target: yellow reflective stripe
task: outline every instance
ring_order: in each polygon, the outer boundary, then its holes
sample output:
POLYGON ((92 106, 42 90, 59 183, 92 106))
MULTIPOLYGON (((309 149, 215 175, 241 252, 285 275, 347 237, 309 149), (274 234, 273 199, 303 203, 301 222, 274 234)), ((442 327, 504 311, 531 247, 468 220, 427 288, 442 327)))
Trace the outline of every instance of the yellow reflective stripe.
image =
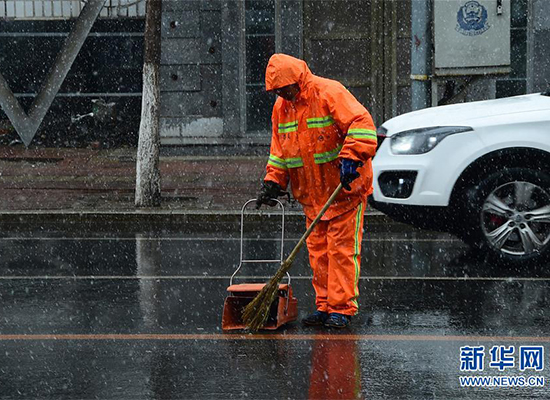
POLYGON ((281 169, 287 169, 286 163, 285 160, 280 158, 273 155, 270 155, 268 160, 268 164, 281 169))
POLYGON ((361 225, 362 212, 363 208, 363 203, 360 203, 358 209, 356 216, 356 222, 354 238, 355 243, 354 244, 354 253, 353 260, 355 269, 354 290, 354 297, 351 302, 359 309, 359 305, 358 304, 357 299, 359 295, 358 285, 360 272, 360 267, 359 263, 358 258, 360 254, 360 246, 361 244, 359 240, 359 229, 361 225))
POLYGON ((332 161, 338 158, 339 153, 342 148, 342 145, 339 145, 338 147, 334 149, 327 152, 314 154, 314 160, 316 164, 320 164, 332 161))
POLYGON ((273 155, 270 155, 268 160, 268 164, 281 169, 295 168, 299 167, 303 167, 303 160, 300 158, 292 158, 284 159, 277 157, 273 155))
POLYGON ((298 121, 293 121, 291 122, 278 124, 278 133, 287 133, 297 131, 298 127, 298 121))
POLYGON ((353 129, 349 129, 348 132, 348 136, 359 139, 370 139, 376 141, 377 141, 376 131, 375 130, 367 129, 355 128, 353 129))
POLYGON ((269 158, 282 163, 284 164, 285 163, 285 159, 281 158, 278 157, 272 154, 270 154, 269 158))
POLYGON ((291 127, 282 129, 279 129, 278 132, 279 134, 284 133, 296 132, 298 129, 298 127, 296 125, 295 127, 291 127))
POLYGON ((286 164, 287 168, 292 168, 303 167, 303 160, 300 158, 288 158, 290 159, 286 159, 286 164))
POLYGON ((289 127, 287 126, 296 125, 298 124, 298 121, 290 121, 292 122, 283 123, 279 123, 278 126, 280 128, 289 127))
POLYGON ((310 118, 306 120, 308 128, 321 128, 329 126, 335 123, 331 115, 327 115, 329 116, 322 117, 310 118))
POLYGON ((307 121, 309 123, 321 122, 332 121, 332 117, 331 115, 327 115, 329 116, 311 118, 308 118, 307 121))

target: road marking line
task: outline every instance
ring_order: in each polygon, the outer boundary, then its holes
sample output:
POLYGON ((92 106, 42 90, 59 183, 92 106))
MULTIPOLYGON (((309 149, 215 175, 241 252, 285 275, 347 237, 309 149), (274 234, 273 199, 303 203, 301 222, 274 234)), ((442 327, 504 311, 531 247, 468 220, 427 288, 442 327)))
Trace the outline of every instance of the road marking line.
MULTIPOLYGON (((155 276, 95 276, 91 275, 87 276, 54 276, 49 275, 45 276, 0 276, 0 280, 60 280, 64 279, 81 280, 171 280, 226 280, 230 279, 230 275, 224 276, 199 276, 195 275, 155 276)), ((392 276, 366 276, 359 279, 366 281, 373 280, 386 280, 405 281, 409 280, 418 281, 502 281, 508 282, 525 281, 538 281, 543 282, 550 281, 550 277, 544 278, 520 277, 422 277, 392 276)), ((251 279, 269 279, 273 276, 241 276, 242 280, 251 279)), ((291 278, 291 280, 311 280, 312 276, 300 276, 291 278)))
MULTIPOLYGON (((0 241, 202 241, 240 241, 240 238, 204 238, 200 237, 186 238, 93 238, 87 237, 69 238, 65 237, 61 238, 45 237, 22 238, 14 237, 7 237, 5 238, 0 238, 0 241)), ((458 239, 450 238, 382 238, 371 238, 361 241, 366 243, 371 242, 462 242, 458 239)), ((280 241, 280 238, 254 238, 246 239, 245 237, 245 241, 263 241, 276 242, 280 241)), ((284 242, 297 242, 301 238, 285 238, 284 242)))
POLYGON ((234 334, 228 333, 226 334, 6 334, 0 335, 0 341, 34 341, 57 340, 87 340, 91 341, 102 340, 177 340, 181 341, 194 340, 222 341, 227 340, 282 340, 293 341, 308 340, 371 341, 428 341, 451 342, 528 342, 533 343, 550 342, 550 337, 494 336, 467 336, 451 335, 447 336, 427 335, 387 335, 365 334, 287 334, 283 333, 273 334, 234 334))

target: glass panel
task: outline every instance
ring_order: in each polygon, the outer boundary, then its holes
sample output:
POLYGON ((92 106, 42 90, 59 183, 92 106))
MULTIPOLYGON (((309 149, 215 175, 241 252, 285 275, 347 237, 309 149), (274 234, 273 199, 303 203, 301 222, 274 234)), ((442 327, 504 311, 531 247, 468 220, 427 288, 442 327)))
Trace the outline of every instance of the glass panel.
POLYGON ((270 131, 271 108, 276 97, 265 92, 265 69, 269 59, 275 52, 275 0, 245 0, 246 40, 246 96, 247 118, 247 132, 270 131))
POLYGON ((246 34, 274 34, 275 9, 274 0, 247 0, 245 4, 246 16, 246 34))
POLYGON ((265 91, 265 87, 263 86, 247 86, 247 131, 270 131, 271 125, 271 110, 275 101, 275 95, 265 91))
POLYGON ((246 36, 246 84, 263 84, 265 79, 265 69, 270 57, 275 51, 275 36, 246 36))

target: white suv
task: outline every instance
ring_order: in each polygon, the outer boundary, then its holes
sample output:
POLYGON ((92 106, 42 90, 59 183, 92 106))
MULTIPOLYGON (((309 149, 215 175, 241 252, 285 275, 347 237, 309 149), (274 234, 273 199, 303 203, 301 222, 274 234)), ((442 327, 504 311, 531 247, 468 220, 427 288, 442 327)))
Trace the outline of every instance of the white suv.
POLYGON ((374 191, 372 205, 395 219, 424 228, 446 231, 457 235, 469 244, 512 262, 539 260, 550 254, 550 92, 500 99, 436 107, 408 113, 385 122, 378 130, 380 147, 374 160, 374 191))

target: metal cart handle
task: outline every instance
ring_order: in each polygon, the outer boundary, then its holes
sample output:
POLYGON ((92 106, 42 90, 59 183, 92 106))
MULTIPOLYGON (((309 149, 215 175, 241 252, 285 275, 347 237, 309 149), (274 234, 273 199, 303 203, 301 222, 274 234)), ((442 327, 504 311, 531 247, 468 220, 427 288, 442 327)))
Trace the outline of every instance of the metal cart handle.
MULTIPOLYGON (((280 207, 282 212, 281 233, 281 243, 280 258, 272 260, 261 260, 257 259, 251 260, 247 260, 243 258, 244 229, 244 220, 245 210, 248 205, 253 202, 256 202, 257 199, 250 199, 242 206, 241 211, 241 225, 240 248, 240 261, 239 265, 230 278, 230 285, 233 285, 233 280, 242 267, 243 263, 270 263, 270 262, 282 264, 283 260, 284 248, 285 217, 285 209, 283 204, 280 200, 276 199, 271 199, 277 202, 280 207)), ((291 278, 289 273, 287 271, 286 276, 287 274, 288 284, 290 285, 291 278)))

